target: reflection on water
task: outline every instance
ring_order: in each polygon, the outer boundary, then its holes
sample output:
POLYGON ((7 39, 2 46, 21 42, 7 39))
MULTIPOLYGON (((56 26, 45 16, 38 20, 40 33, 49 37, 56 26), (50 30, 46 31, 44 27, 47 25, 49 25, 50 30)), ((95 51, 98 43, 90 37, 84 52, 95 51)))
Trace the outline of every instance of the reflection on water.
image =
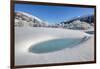
POLYGON ((46 53, 56 51, 61 50, 65 48, 71 48, 77 45, 78 43, 79 45, 82 41, 82 39, 71 39, 67 38, 69 39, 56 39, 43 42, 37 44, 30 47, 29 51, 33 53, 46 53))

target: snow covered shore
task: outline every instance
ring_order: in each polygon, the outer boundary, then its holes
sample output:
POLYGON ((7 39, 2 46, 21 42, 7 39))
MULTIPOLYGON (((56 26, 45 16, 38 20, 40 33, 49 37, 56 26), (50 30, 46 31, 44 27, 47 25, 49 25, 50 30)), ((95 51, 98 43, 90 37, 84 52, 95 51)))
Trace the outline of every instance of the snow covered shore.
POLYGON ((32 44, 33 45, 36 44, 40 42, 54 39, 63 38, 84 38, 85 36, 89 36, 89 35, 81 31, 75 30, 71 30, 55 28, 44 28, 40 27, 42 28, 38 27, 40 28, 36 27, 37 28, 29 27, 15 27, 15 65, 23 65, 38 64, 56 63, 71 62, 86 61, 90 61, 94 60, 94 36, 90 36, 91 38, 83 43, 78 45, 77 46, 72 48, 68 48, 54 52, 48 53, 38 54, 29 52, 28 50, 32 44))

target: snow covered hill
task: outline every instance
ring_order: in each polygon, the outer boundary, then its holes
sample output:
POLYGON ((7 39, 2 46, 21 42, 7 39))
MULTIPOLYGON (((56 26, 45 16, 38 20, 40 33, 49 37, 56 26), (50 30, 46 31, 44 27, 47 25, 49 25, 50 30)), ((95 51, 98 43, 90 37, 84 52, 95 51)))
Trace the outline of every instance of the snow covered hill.
POLYGON ((61 25, 65 28, 72 29, 76 30, 74 29, 81 30, 87 30, 91 28, 93 28, 94 24, 94 15, 86 15, 88 16, 75 17, 66 21, 61 22, 60 25, 61 25))
POLYGON ((35 27, 40 26, 38 27, 42 26, 46 26, 47 24, 48 23, 44 21, 35 16, 32 16, 31 14, 23 12, 15 12, 15 26, 22 27, 24 26, 29 27, 35 27))
POLYGON ((77 30, 87 30, 95 28, 94 27, 94 16, 92 15, 77 17, 73 18, 69 20, 59 23, 55 24, 51 24, 39 18, 28 13, 22 12, 15 12, 15 27, 46 27, 59 28, 63 28, 77 30))

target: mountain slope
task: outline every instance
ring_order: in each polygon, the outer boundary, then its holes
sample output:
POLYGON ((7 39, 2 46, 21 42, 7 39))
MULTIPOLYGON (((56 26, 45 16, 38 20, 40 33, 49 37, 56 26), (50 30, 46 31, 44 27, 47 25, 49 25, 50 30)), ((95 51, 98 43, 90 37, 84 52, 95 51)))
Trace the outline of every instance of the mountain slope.
POLYGON ((33 27, 38 26, 45 26, 47 23, 35 16, 33 16, 30 14, 23 12, 15 12, 15 26, 19 26, 20 27, 25 26, 29 26, 33 27))

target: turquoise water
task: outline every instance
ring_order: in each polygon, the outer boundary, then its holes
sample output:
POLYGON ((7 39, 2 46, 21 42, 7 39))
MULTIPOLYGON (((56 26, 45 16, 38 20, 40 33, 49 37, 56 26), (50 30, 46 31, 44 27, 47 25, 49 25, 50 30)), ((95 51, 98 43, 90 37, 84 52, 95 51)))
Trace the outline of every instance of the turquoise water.
POLYGON ((53 39, 55 40, 51 40, 39 43, 30 47, 29 51, 33 53, 45 53, 52 52, 60 50, 67 48, 71 48, 75 46, 81 42, 81 39, 53 39))

